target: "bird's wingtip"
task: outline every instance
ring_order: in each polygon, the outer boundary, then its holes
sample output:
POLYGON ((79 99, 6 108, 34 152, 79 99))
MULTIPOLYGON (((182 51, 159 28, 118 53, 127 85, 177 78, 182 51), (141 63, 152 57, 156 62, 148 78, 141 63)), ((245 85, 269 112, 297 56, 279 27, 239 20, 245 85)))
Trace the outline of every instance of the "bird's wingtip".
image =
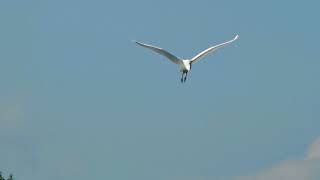
POLYGON ((142 43, 136 40, 132 40, 132 42, 136 44, 141 45, 142 43))
POLYGON ((239 37, 239 35, 237 33, 236 36, 235 35, 234 40, 238 39, 239 37))

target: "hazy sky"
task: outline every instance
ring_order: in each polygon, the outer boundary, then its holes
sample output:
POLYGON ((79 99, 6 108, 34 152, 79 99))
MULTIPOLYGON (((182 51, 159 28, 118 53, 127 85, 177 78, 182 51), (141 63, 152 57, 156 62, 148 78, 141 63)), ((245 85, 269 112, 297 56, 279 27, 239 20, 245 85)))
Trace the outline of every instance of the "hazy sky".
POLYGON ((0 170, 6 176, 12 172, 17 180, 100 179, 125 180, 191 180, 203 177, 210 179, 250 176, 264 169, 283 162, 303 160, 309 146, 320 134, 320 83, 319 33, 320 1, 308 1, 273 0, 265 1, 243 0, 208 0, 186 1, 163 0, 159 1, 143 0, 128 1, 114 0, 0 0, 0 170), (178 67, 159 55, 135 45, 130 41, 134 39, 162 47, 181 57, 188 58, 208 47, 231 39, 236 34, 240 34, 240 39, 194 65, 186 83, 180 84, 180 74, 178 67))

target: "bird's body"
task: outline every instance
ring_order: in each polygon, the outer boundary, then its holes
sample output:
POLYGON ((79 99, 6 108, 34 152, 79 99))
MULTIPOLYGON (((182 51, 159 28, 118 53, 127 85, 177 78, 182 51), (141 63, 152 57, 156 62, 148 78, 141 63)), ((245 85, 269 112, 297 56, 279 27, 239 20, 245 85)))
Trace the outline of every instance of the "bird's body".
POLYGON ((165 50, 161 48, 154 46, 135 41, 135 43, 143 47, 148 48, 166 57, 171 61, 174 63, 179 65, 180 66, 180 70, 182 73, 181 82, 185 82, 187 77, 188 72, 191 70, 192 64, 197 62, 202 58, 208 54, 227 44, 232 42, 236 40, 240 36, 236 35, 232 40, 216 45, 205 50, 201 52, 195 56, 191 59, 182 59, 177 57, 165 50))
POLYGON ((180 72, 187 72, 191 70, 191 61, 189 60, 182 60, 180 66, 180 72))

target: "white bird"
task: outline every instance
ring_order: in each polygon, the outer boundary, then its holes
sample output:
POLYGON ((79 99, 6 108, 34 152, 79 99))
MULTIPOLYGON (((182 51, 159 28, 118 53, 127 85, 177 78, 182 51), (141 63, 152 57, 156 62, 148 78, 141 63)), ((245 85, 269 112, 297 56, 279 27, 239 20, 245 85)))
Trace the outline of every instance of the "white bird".
POLYGON ((197 62, 205 56, 214 51, 238 39, 240 35, 236 35, 233 39, 228 41, 211 47, 201 52, 192 58, 190 59, 182 59, 176 56, 161 48, 151 45, 145 44, 137 41, 133 41, 137 44, 143 47, 148 48, 166 57, 171 61, 176 64, 180 65, 180 70, 182 73, 181 81, 182 83, 186 81, 187 75, 188 73, 191 69, 192 64, 197 62))

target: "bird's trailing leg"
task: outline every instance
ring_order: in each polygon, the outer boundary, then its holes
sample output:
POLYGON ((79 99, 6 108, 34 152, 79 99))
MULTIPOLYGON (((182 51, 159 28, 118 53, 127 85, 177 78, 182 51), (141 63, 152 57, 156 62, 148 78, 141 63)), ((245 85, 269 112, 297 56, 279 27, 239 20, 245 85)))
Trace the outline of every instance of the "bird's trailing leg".
POLYGON ((181 81, 182 84, 184 81, 184 76, 185 72, 182 72, 181 81))
POLYGON ((185 72, 184 83, 186 81, 188 72, 185 72))

